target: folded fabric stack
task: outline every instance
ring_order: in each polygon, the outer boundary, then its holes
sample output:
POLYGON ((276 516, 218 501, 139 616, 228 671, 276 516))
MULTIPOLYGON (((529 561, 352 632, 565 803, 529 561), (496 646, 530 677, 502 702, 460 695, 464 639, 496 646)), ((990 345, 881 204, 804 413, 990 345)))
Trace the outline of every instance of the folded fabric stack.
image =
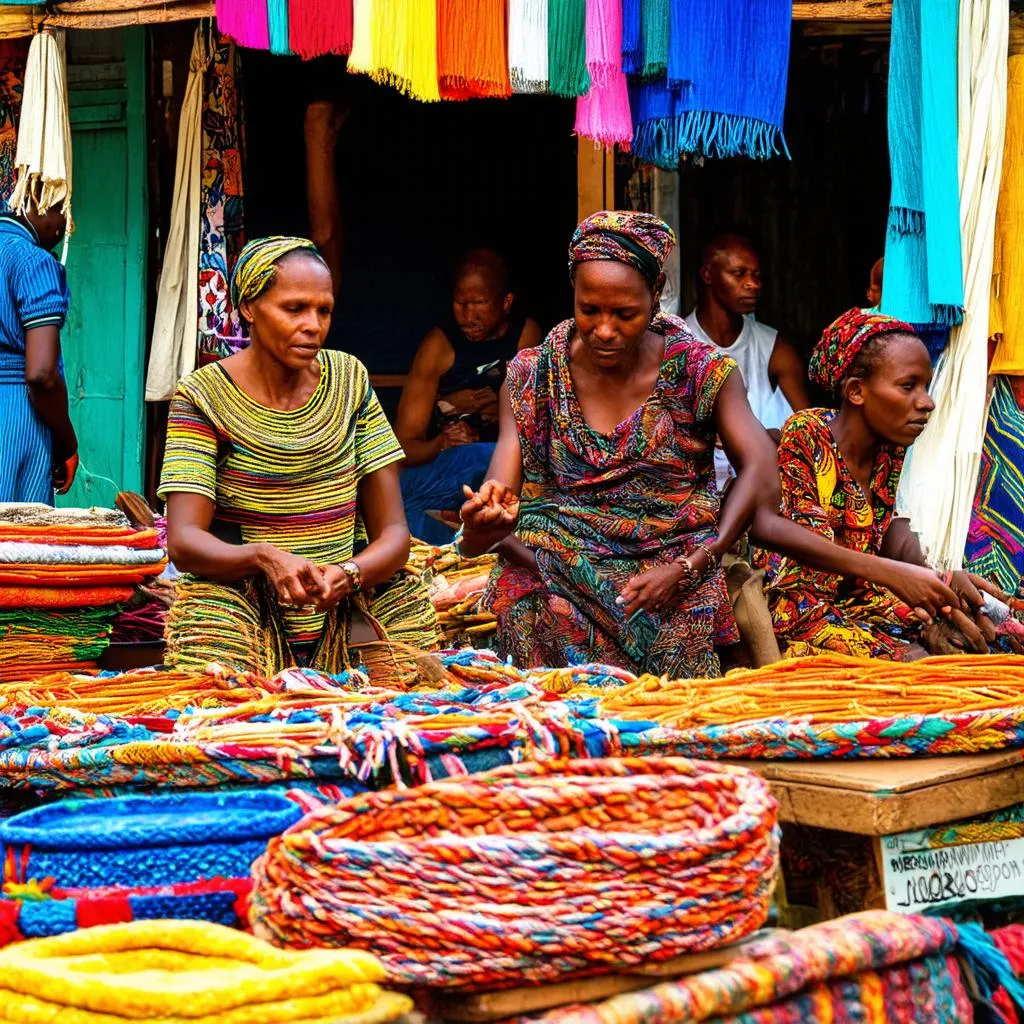
POLYGON ((487 554, 474 558, 467 558, 458 553, 453 545, 437 547, 415 542, 410 557, 410 565, 423 579, 436 612, 442 644, 450 648, 487 646, 496 639, 497 621, 493 613, 483 607, 484 592, 497 559, 497 555, 487 554))
POLYGON ((27 680, 60 669, 81 669, 93 666, 110 641, 111 624, 120 607, 134 598, 136 585, 160 575, 167 562, 156 531, 135 529, 120 511, 101 509, 55 509, 45 505, 0 504, 0 681, 27 680))
POLYGON ((299 805, 279 794, 251 790, 232 793, 159 794, 83 801, 71 800, 38 807, 10 818, 0 826, 4 865, 3 895, 0 899, 0 943, 59 934, 79 928, 142 919, 202 919, 236 927, 245 921, 252 863, 262 854, 268 841, 302 817, 299 805))
POLYGON ((11 1024, 37 1024, 41 1021, 65 1021, 77 1024, 110 1024, 114 1021, 159 1022, 188 1021, 192 1024, 224 1024, 301 1022, 305 1024, 384 1024, 410 1011, 413 1002, 406 996, 379 988, 386 972, 372 954, 353 950, 294 952, 277 950, 248 935, 213 924, 162 920, 99 927, 13 945, 0 952, 0 1017, 11 1024))

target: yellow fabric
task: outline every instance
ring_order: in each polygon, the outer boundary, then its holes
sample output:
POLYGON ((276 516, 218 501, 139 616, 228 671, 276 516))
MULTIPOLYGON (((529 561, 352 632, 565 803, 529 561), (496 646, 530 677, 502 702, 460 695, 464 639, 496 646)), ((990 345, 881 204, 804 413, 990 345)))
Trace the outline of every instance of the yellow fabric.
POLYGON ((376 67, 373 45, 375 15, 374 0, 353 0, 353 43, 347 64, 347 71, 355 73, 373 74, 376 67))
POLYGON ((990 336, 999 333, 1004 336, 997 347, 990 370, 991 374, 1024 375, 1024 249, 1021 244, 1024 237, 1024 54, 1009 57, 1006 136, 996 225, 992 296, 990 314, 990 336))
POLYGON ((374 80, 391 86, 420 101, 436 101, 440 99, 437 66, 437 24, 435 0, 374 0, 373 68, 370 73, 374 80))

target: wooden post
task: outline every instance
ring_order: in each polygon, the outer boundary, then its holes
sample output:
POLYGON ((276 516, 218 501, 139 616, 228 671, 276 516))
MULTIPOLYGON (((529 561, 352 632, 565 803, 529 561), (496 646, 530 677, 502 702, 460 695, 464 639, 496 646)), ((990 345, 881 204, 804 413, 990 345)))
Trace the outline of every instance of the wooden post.
POLYGON ((600 210, 615 207, 614 173, 614 153, 593 144, 590 140, 578 138, 578 220, 582 220, 591 214, 600 210))
POLYGON ((892 13, 892 0, 829 0, 829 2, 805 2, 805 0, 794 0, 792 15, 793 21, 846 21, 863 22, 890 21, 892 13))

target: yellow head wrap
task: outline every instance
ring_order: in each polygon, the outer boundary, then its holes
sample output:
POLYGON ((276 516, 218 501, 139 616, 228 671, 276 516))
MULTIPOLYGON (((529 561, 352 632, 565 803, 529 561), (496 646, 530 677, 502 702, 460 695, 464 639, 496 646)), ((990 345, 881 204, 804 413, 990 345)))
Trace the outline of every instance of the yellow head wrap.
POLYGON ((276 264, 284 257, 295 251, 309 251, 323 262, 316 245, 309 239, 290 236, 270 236, 249 241, 243 248, 236 263, 231 283, 231 301, 236 310, 243 301, 255 299, 266 291, 274 281, 276 264))

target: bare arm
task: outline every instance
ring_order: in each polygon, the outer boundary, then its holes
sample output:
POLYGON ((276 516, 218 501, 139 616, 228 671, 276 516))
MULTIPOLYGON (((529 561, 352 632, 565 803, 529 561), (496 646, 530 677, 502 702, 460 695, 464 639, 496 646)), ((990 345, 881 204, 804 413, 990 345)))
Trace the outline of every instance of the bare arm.
POLYGON ((800 355, 795 346, 787 339, 779 335, 776 340, 768 369, 769 377, 782 391, 792 409, 798 411, 808 408, 811 404, 808 392, 806 368, 800 355))
POLYGON ((353 559, 359 566, 364 586, 373 586, 389 579, 404 566, 408 559, 410 548, 410 536, 403 508, 397 464, 392 464, 368 474, 359 484, 358 502, 369 540, 368 546, 353 559))
POLYGON ((443 433, 430 440, 425 440, 436 401, 440 380, 454 362, 454 352, 443 332, 436 327, 428 333, 418 348, 408 379, 402 392, 397 413, 396 434, 406 456, 405 465, 412 467, 428 463, 434 460, 446 445, 446 439, 443 433))
POLYGON ((338 134, 347 117, 347 111, 328 101, 320 101, 310 104, 305 113, 304 127, 306 158, 307 205, 311 239, 317 246, 331 273, 335 299, 340 295, 343 251, 343 221, 335 165, 335 156, 338 134))
POLYGON ((53 441, 53 462, 60 465, 78 450, 78 441, 69 415, 68 396, 65 382, 59 372, 60 347, 59 328, 53 324, 28 329, 25 334, 25 378, 32 406, 51 433, 53 441))
POLYGON ((535 347, 543 341, 543 334, 539 325, 533 318, 527 318, 517 346, 517 350, 535 347))

